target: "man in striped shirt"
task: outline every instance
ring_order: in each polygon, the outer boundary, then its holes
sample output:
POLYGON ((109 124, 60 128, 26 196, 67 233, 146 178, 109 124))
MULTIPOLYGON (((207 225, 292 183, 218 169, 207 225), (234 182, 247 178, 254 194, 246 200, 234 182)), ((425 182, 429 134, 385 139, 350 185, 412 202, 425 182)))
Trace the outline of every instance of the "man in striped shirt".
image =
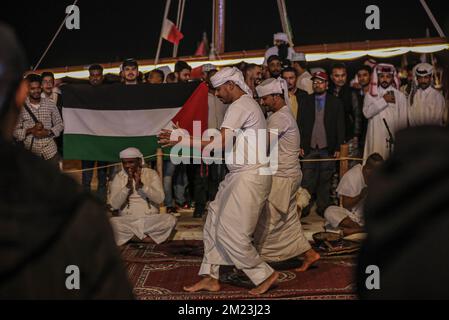
POLYGON ((25 148, 42 158, 50 161, 58 166, 59 158, 55 138, 59 136, 63 130, 64 126, 59 112, 54 102, 50 99, 41 97, 41 77, 35 74, 31 74, 27 76, 29 88, 29 95, 25 102, 26 107, 22 109, 14 134, 16 140, 23 143, 25 148))

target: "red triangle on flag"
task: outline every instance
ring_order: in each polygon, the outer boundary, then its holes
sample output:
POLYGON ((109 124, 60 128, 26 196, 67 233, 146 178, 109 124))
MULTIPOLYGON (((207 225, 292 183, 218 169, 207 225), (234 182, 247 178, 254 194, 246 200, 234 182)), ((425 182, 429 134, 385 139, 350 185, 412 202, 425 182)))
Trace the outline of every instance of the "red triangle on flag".
POLYGON ((206 83, 202 82, 195 90, 172 120, 173 123, 179 123, 179 127, 187 130, 193 136, 193 121, 201 121, 201 133, 208 129, 208 88, 206 83))
POLYGON ((174 44, 179 44, 180 40, 185 36, 181 33, 173 22, 167 19, 164 22, 163 29, 161 34, 162 38, 163 38, 170 42, 174 44))
POLYGON ((205 56, 207 55, 206 50, 205 42, 203 41, 201 41, 201 42, 197 48, 195 52, 194 56, 205 56))

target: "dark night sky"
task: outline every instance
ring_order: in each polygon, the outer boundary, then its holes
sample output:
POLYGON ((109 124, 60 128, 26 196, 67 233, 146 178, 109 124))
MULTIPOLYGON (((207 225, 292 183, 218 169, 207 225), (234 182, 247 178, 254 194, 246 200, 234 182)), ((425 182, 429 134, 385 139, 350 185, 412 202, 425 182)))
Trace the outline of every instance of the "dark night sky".
MULTIPOLYGON (((85 65, 96 62, 115 62, 127 57, 142 58, 154 58, 156 50, 164 8, 165 0, 128 0, 124 1, 86 0, 79 0, 78 4, 81 14, 81 30, 68 30, 64 28, 48 54, 41 67, 56 67, 70 65, 85 65)), ((418 0, 399 1, 395 0, 385 1, 344 0, 338 1, 314 1, 286 0, 287 7, 296 45, 386 39, 424 37, 426 28, 430 29, 432 37, 437 35, 418 0), (365 27, 365 8, 371 4, 379 5, 381 12, 381 31, 368 31, 365 27)), ((261 49, 272 44, 272 34, 281 30, 281 25, 275 0, 226 0, 226 51, 261 49)), ((0 19, 12 25, 16 30, 25 47, 31 65, 35 64, 54 34, 65 15, 65 7, 73 3, 73 0, 48 0, 46 1, 22 1, 15 7, 3 8, 5 1, 0 5, 0 19)), ((180 44, 179 55, 192 55, 205 30, 211 40, 212 0, 187 0, 182 33, 186 36, 180 44)), ((449 30, 449 7, 447 0, 427 0, 447 35, 449 30)), ((161 57, 171 55, 172 45, 164 40, 161 57)), ((177 0, 172 0, 172 9, 169 16, 172 21, 176 20, 177 0)))

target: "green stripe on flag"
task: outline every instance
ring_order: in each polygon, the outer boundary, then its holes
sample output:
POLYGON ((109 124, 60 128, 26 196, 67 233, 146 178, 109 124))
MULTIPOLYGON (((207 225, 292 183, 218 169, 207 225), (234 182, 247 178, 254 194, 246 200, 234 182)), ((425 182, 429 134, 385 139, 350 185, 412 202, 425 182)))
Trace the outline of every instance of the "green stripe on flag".
MULTIPOLYGON (((130 147, 134 147, 139 149, 145 157, 156 154, 157 150, 160 146, 157 142, 157 136, 135 137, 116 137, 98 136, 75 134, 66 134, 64 137, 64 144, 70 144, 71 148, 65 148, 64 153, 64 159, 71 160, 84 160, 116 162, 120 161, 119 157, 119 153, 123 150, 130 147)), ((200 152, 191 150, 190 155, 200 156, 200 152)), ((167 148, 163 149, 163 154, 169 154, 170 150, 167 148)), ((188 155, 188 152, 184 148, 183 152, 188 155)), ((156 157, 149 159, 152 160, 156 160, 156 157)), ((163 158, 168 160, 168 156, 163 158)))

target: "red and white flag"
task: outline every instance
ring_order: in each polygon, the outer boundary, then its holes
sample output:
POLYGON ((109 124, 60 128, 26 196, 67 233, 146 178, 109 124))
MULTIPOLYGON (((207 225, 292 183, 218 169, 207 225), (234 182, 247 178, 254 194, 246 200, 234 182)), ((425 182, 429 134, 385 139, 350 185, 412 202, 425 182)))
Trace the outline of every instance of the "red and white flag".
POLYGON ((175 24, 171 21, 167 19, 165 19, 162 32, 162 38, 163 38, 172 43, 177 45, 184 36, 177 28, 175 24))

